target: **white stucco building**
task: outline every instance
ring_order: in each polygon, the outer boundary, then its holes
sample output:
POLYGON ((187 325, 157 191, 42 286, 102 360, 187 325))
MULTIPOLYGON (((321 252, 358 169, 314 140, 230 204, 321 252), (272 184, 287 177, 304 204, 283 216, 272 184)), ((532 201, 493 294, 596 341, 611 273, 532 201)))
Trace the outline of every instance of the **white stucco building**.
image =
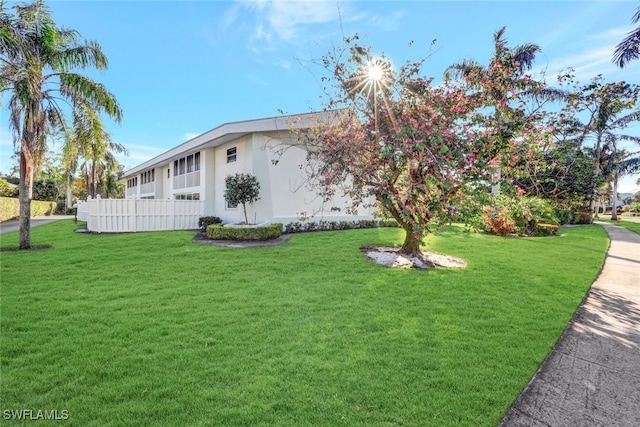
POLYGON ((340 113, 335 111, 258 119, 223 124, 143 163, 126 172, 122 179, 126 181, 126 198, 132 198, 172 200, 204 200, 204 216, 219 216, 225 223, 243 221, 242 207, 230 206, 224 201, 225 177, 238 172, 254 174, 261 185, 260 200, 247 207, 249 221, 259 223, 267 221, 287 223, 297 221, 302 215, 309 216, 315 213, 314 219, 330 221, 372 219, 371 212, 363 210, 357 216, 345 214, 343 209, 350 201, 340 197, 323 206, 321 198, 306 185, 306 151, 297 143, 290 127, 303 128, 313 126, 320 120, 324 121, 331 120, 331 115, 340 113), (343 210, 331 210, 332 205, 343 210))

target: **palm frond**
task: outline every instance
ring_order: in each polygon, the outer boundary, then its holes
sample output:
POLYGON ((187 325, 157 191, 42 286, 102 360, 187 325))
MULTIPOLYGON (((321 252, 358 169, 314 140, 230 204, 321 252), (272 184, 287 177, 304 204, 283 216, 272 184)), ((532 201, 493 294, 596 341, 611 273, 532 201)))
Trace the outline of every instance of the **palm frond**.
POLYGON ((79 74, 73 73, 59 73, 58 77, 60 81, 60 93, 72 100, 73 103, 84 104, 89 107, 106 113, 117 122, 120 122, 122 118, 122 111, 114 95, 109 92, 105 86, 79 74))
POLYGON ((465 59, 461 63, 457 63, 450 66, 445 70, 444 77, 447 80, 464 78, 473 72, 480 72, 483 68, 477 61, 465 59))
POLYGON ((624 128, 629 124, 633 122, 640 121, 640 110, 636 110, 622 117, 618 118, 611 123, 611 127, 618 128, 624 128))
POLYGON ((97 42, 93 41, 89 41, 86 45, 76 46, 58 52, 53 59, 55 65, 53 68, 57 70, 70 70, 76 68, 84 69, 90 67, 96 68, 98 70, 105 70, 108 66, 108 61, 97 42))
POLYGON ((527 44, 519 45, 512 49, 512 53, 514 60, 520 62, 520 71, 530 70, 533 66, 535 59, 536 54, 540 52, 541 50, 540 46, 536 44, 530 43, 525 43, 527 44))
MULTIPOLYGON (((629 33, 616 47, 613 55, 612 62, 619 66, 620 68, 624 68, 630 61, 640 58, 640 26, 629 33)), ((640 6, 632 18, 632 23, 640 22, 640 6)))

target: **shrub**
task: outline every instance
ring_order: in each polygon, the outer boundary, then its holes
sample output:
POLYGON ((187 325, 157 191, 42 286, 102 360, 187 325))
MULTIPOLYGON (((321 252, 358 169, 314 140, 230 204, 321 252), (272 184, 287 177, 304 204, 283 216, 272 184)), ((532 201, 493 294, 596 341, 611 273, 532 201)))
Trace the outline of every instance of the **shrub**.
POLYGON ((557 234, 558 226, 557 224, 536 224, 533 228, 531 235, 536 237, 541 236, 551 236, 557 234))
MULTIPOLYGON (((0 197, 0 220, 4 221, 17 218, 19 217, 19 200, 15 198, 10 198, 0 197)), ((31 203, 31 212, 32 216, 38 216, 51 215, 56 212, 57 202, 33 201, 31 203)))
POLYGON ((274 223, 268 226, 242 227, 228 227, 218 224, 209 225, 206 229, 207 236, 211 239, 220 240, 268 240, 276 238, 282 234, 283 226, 281 223, 274 223))
POLYGON ((397 221, 393 220, 370 220, 348 221, 326 221, 322 220, 318 222, 308 221, 306 220, 302 222, 293 222, 286 225, 285 230, 286 233, 294 233, 318 231, 345 230, 350 229, 362 229, 384 227, 398 227, 397 221))
POLYGON ((203 216, 205 217, 200 217, 198 221, 198 225, 201 231, 206 231, 206 229, 209 225, 216 224, 222 224, 222 219, 216 216, 203 216))
POLYGON ((19 217, 19 204, 18 199, 5 197, 0 197, 0 220, 3 221, 19 217))
POLYGON ((591 212, 579 211, 581 212, 574 212, 573 215, 573 219, 571 223, 574 224, 591 224, 593 219, 592 216, 591 212))
POLYGON ((557 220, 552 210, 550 205, 546 200, 535 197, 511 197, 504 195, 499 195, 494 197, 492 206, 484 206, 482 216, 485 226, 485 230, 497 235, 505 235, 514 233, 521 235, 534 235, 536 229, 536 225, 541 223, 548 224, 557 224, 557 220))
POLYGON ((504 207, 500 207, 496 208, 488 206, 483 207, 483 215, 482 217, 487 228, 491 233, 499 236, 503 236, 514 233, 516 227, 516 223, 511 217, 509 210, 504 207))
POLYGON ((1 178, 0 179, 0 197, 18 197, 19 192, 19 188, 15 186, 11 186, 7 181, 1 178))

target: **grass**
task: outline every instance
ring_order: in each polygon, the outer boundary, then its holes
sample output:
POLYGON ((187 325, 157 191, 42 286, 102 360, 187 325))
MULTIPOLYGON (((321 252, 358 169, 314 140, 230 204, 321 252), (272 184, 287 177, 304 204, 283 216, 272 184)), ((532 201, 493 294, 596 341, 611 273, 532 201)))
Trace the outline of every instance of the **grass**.
POLYGON ((623 227, 638 234, 640 234, 640 222, 625 221, 624 219, 619 222, 621 223, 617 223, 615 224, 623 227))
MULTIPOLYGON (((601 267, 608 244, 606 233, 598 225, 562 229, 560 237, 516 239, 466 233, 454 226, 427 240, 429 249, 466 259, 468 267, 462 270, 396 270, 369 263, 358 249, 365 244, 397 245, 403 240, 400 229, 381 229, 299 234, 282 246, 262 248, 224 248, 192 243, 193 233, 183 231, 112 235, 75 234, 73 221, 62 221, 32 229, 33 244, 52 244, 50 250, 1 253, 0 346, 0 410, 68 410, 67 424, 82 426, 124 425, 325 426, 492 426, 498 422, 556 342, 601 267)), ((1 247, 17 245, 17 234, 2 235, 1 247)))

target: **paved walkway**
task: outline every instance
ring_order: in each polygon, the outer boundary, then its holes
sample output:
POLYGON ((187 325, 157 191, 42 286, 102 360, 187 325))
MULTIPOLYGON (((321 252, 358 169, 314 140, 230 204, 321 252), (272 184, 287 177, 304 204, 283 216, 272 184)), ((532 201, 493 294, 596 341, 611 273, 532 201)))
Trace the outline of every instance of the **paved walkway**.
POLYGON ((534 377, 502 420, 501 427, 580 427, 605 426, 640 427, 640 235, 615 225, 600 222, 611 237, 611 244, 602 270, 574 317, 551 352, 534 377))
MULTIPOLYGON (((40 225, 46 224, 63 219, 72 219, 75 217, 72 215, 53 215, 49 216, 31 217, 31 228, 36 227, 40 225)), ((12 220, 0 222, 0 234, 2 234, 19 230, 19 220, 15 219, 16 220, 12 220)))

